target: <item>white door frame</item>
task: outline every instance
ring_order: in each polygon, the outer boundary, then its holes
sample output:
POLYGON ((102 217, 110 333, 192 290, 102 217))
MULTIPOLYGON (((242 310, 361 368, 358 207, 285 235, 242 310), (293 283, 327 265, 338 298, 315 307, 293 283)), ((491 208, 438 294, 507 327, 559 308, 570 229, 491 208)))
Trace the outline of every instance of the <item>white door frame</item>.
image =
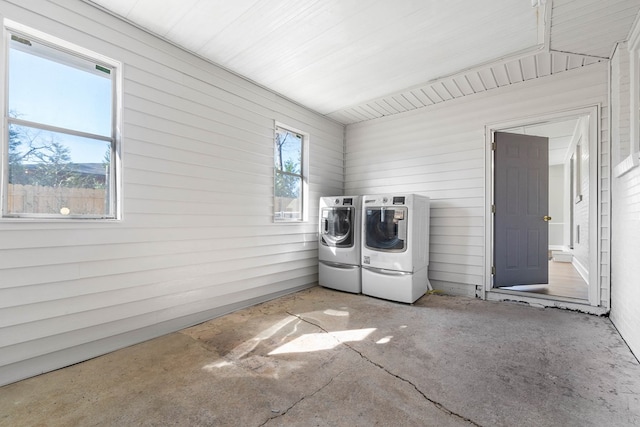
MULTIPOLYGON (((483 298, 494 300, 516 299, 521 301, 548 306, 555 306, 576 309, 580 310, 590 306, 594 308, 601 306, 600 266, 601 242, 600 216, 601 202, 599 195, 601 186, 599 169, 600 143, 600 104, 585 107, 516 119, 485 125, 485 261, 485 274, 483 298), (492 149, 493 132, 528 125, 538 124, 582 117, 588 117, 589 153, 589 279, 588 304, 581 304, 565 300, 561 297, 557 297, 539 294, 509 291, 508 293, 492 287, 493 283, 492 271, 494 251, 494 220, 492 212, 494 201, 494 157, 492 149)), ((601 310, 585 310, 599 313, 601 310)))

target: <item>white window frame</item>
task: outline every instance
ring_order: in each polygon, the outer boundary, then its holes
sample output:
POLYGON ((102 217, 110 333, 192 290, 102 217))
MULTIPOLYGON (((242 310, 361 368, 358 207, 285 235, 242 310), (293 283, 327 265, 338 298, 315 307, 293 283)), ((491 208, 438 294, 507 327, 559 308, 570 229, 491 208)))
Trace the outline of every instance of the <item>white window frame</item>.
POLYGON ((301 207, 302 211, 299 219, 277 217, 275 197, 277 169, 272 161, 274 174, 273 177, 273 195, 274 205, 273 212, 273 223, 299 223, 308 221, 308 199, 309 189, 308 180, 309 158, 309 134, 303 131, 289 125, 275 121, 274 124, 273 145, 274 151, 274 159, 277 154, 276 139, 276 135, 278 128, 302 136, 301 159, 301 170, 299 175, 301 178, 301 207))
POLYGON ((640 21, 637 19, 630 33, 628 44, 630 89, 630 118, 629 143, 628 156, 621 158, 620 151, 620 141, 614 137, 612 150, 617 163, 614 166, 614 176, 618 177, 623 175, 634 168, 640 165, 640 21))
MULTIPOLYGON (((1 221, 20 220, 52 220, 56 221, 67 220, 73 221, 82 220, 122 220, 122 212, 121 180, 122 172, 121 125, 122 107, 122 63, 90 50, 13 21, 4 18, 3 25, 3 31, 2 56, 4 63, 0 70, 0 77, 4 84, 0 86, 2 123, 0 149, 0 168, 3 172, 0 176, 1 221), (8 214, 8 150, 9 146, 8 135, 9 119, 8 114, 8 69, 9 47, 12 34, 24 37, 65 53, 73 54, 102 66, 109 68, 112 76, 112 113, 111 136, 106 138, 67 129, 65 133, 111 142, 111 150, 109 184, 110 197, 109 202, 109 212, 103 215, 33 214, 29 213, 17 214, 8 214)), ((39 125, 43 130, 60 131, 55 126, 39 125)), ((15 124, 21 124, 21 120, 11 119, 15 124)))

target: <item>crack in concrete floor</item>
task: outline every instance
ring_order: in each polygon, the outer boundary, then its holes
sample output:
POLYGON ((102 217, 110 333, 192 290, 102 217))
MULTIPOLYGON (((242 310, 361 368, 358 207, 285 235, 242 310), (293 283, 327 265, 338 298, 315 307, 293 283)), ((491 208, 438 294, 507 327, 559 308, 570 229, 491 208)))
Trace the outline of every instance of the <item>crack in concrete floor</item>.
POLYGON ((283 411, 279 412, 278 414, 268 418, 264 423, 260 424, 260 427, 267 425, 268 423, 281 417, 285 415, 292 409, 305 400, 314 396, 332 383, 334 379, 341 375, 343 372, 339 372, 338 374, 334 376, 325 384, 316 390, 312 393, 304 396, 295 402, 283 411))
MULTIPOLYGON (((482 427, 481 425, 468 418, 449 410, 446 406, 429 397, 416 386, 413 382, 398 375, 392 372, 382 365, 373 361, 362 352, 358 350, 351 345, 345 342, 343 342, 334 337, 335 340, 357 354, 363 359, 372 365, 380 369, 386 373, 408 384, 413 388, 427 401, 446 414, 478 427, 482 427)), ((296 317, 302 321, 318 328, 322 331, 332 336, 331 332, 327 330, 320 325, 302 317, 302 316, 286 311, 288 315, 296 317)), ((293 405, 289 410, 294 406, 306 398, 311 397, 329 385, 337 375, 326 384, 312 394, 304 397, 293 405)), ((276 418, 278 417, 274 417, 269 420, 276 418)))
POLYGON ((74 425, 83 424, 120 425, 244 425, 248 426, 301 425, 410 425, 491 426, 592 425, 640 426, 640 366, 609 320, 566 311, 542 309, 454 297, 430 297, 411 307, 314 288, 267 304, 185 330, 182 335, 172 334, 61 370, 0 389, 0 425, 74 425), (283 357, 270 357, 268 353, 279 347, 283 357), (185 339, 184 335, 203 343, 202 348, 185 339), (377 347, 392 340, 398 344, 377 347))

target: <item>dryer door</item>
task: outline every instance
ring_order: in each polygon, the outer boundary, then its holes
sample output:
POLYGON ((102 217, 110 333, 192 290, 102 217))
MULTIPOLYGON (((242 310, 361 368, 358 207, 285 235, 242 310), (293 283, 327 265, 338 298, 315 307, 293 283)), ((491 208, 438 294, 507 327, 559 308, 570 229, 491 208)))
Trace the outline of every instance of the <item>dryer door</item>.
POLYGON ((407 248, 407 231, 408 209, 405 207, 368 207, 366 213, 364 226, 365 240, 365 246, 369 249, 386 252, 404 252, 407 248))
POLYGON ((322 209, 320 221, 320 229, 321 241, 323 245, 331 247, 348 248, 354 245, 354 207, 330 207, 322 209))

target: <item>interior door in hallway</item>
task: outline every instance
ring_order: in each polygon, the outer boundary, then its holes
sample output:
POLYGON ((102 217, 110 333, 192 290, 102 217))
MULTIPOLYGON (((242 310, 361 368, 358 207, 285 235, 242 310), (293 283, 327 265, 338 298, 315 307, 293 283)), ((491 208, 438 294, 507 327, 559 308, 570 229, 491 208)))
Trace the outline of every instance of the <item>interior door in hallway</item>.
POLYGON ((495 271, 493 287, 534 284, 548 284, 548 188, 548 138, 502 132, 495 132, 494 184, 494 263, 495 271))

